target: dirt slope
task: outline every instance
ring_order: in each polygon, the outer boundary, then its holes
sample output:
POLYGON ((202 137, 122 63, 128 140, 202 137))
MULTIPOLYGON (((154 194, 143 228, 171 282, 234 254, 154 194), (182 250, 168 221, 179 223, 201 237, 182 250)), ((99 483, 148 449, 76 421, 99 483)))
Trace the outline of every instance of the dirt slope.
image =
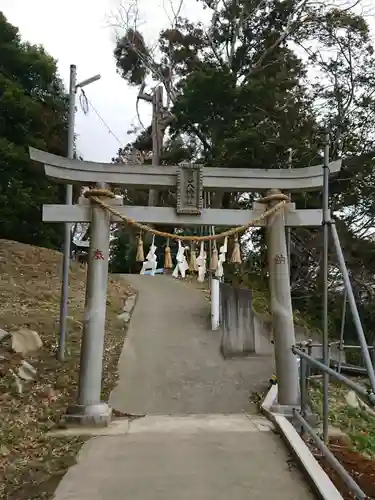
MULTIPOLYGON (((56 422, 69 403, 74 401, 76 393, 80 343, 84 308, 86 268, 77 264, 72 265, 70 283, 67 358, 63 365, 56 360, 55 353, 59 319, 59 309, 62 255, 58 252, 0 239, 0 327, 8 331, 25 327, 37 331, 42 338, 43 347, 33 359, 28 358, 38 371, 36 381, 27 386, 23 394, 17 394, 10 375, 0 376, 0 497, 9 500, 41 500, 51 497, 56 486, 82 443, 82 439, 66 440, 46 438, 45 434, 56 422)), ((116 319, 131 289, 123 282, 110 278, 107 306, 107 318, 104 361, 103 398, 107 397, 116 379, 118 357, 121 351, 125 333, 124 323, 116 319)))

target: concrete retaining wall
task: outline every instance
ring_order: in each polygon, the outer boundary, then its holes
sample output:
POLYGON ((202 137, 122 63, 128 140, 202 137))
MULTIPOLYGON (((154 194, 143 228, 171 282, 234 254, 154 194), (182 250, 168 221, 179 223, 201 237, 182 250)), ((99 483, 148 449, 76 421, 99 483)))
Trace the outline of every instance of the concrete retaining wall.
POLYGON ((252 306, 252 291, 249 289, 237 288, 225 283, 220 283, 220 323, 222 332, 221 347, 221 351, 224 357, 256 353, 255 343, 254 320, 252 306))
MULTIPOLYGON (((220 323, 222 332, 221 345, 221 349, 223 356, 227 357, 234 356, 243 356, 247 354, 272 355, 274 350, 272 322, 269 315, 262 315, 253 310, 252 303, 252 289, 240 288, 224 283, 220 283, 220 323)), ((296 342, 304 341, 311 338, 314 343, 321 343, 322 340, 318 334, 311 332, 305 328, 295 325, 296 342)), ((336 346, 332 346, 330 352, 331 359, 339 360, 339 352, 336 346)), ((322 348, 315 346, 312 350, 313 357, 318 358, 322 358, 322 348)), ((345 361, 344 355, 341 361, 345 361)))

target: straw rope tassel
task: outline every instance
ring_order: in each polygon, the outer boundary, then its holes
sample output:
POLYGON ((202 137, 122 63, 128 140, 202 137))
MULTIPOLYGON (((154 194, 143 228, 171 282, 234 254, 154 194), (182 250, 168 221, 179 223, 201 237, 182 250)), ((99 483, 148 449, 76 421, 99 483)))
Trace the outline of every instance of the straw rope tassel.
POLYGON ((138 241, 136 257, 136 261, 139 262, 144 262, 145 258, 144 257, 144 253, 143 244, 142 235, 140 234, 137 239, 138 241))
POLYGON ((238 237, 238 235, 236 235, 234 241, 234 245, 232 253, 230 262, 234 264, 241 264, 242 260, 241 259, 240 245, 238 237))
POLYGON ((196 260, 196 254, 195 247, 194 243, 191 245, 190 254, 189 271, 193 272, 197 272, 198 270, 198 268, 196 260))
POLYGON ((216 271, 218 264, 218 253, 216 245, 216 241, 214 241, 210 264, 210 270, 215 271, 216 271))
POLYGON ((174 266, 173 265, 171 254, 171 249, 169 245, 169 239, 167 239, 167 241, 165 249, 164 264, 164 268, 166 269, 170 269, 174 266))

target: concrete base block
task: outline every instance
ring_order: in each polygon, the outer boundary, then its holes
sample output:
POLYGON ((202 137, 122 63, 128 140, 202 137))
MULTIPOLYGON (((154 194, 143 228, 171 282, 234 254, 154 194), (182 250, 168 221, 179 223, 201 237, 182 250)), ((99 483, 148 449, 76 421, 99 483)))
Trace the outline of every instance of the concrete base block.
MULTIPOLYGON (((293 410, 297 407, 286 405, 280 405, 276 403, 271 406, 270 412, 281 415, 288 419, 294 426, 299 428, 300 426, 299 422, 294 418, 294 414, 293 410)), ((305 419, 309 424, 310 426, 315 427, 318 425, 319 421, 318 416, 312 412, 311 408, 307 407, 305 411, 305 419)), ((296 409, 299 411, 299 408, 296 409)))
POLYGON ((66 413, 62 419, 62 424, 69 426, 75 426, 106 427, 111 423, 112 410, 107 403, 102 402, 94 405, 75 405, 68 408, 66 413))

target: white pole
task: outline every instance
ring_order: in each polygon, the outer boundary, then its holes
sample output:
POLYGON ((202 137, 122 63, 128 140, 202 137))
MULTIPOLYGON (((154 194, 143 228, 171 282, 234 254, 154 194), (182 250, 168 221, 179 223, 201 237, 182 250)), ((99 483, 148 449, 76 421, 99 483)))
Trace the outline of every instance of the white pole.
POLYGON ((220 321, 220 279, 212 274, 211 279, 211 322, 212 330, 214 331, 219 329, 220 321))

